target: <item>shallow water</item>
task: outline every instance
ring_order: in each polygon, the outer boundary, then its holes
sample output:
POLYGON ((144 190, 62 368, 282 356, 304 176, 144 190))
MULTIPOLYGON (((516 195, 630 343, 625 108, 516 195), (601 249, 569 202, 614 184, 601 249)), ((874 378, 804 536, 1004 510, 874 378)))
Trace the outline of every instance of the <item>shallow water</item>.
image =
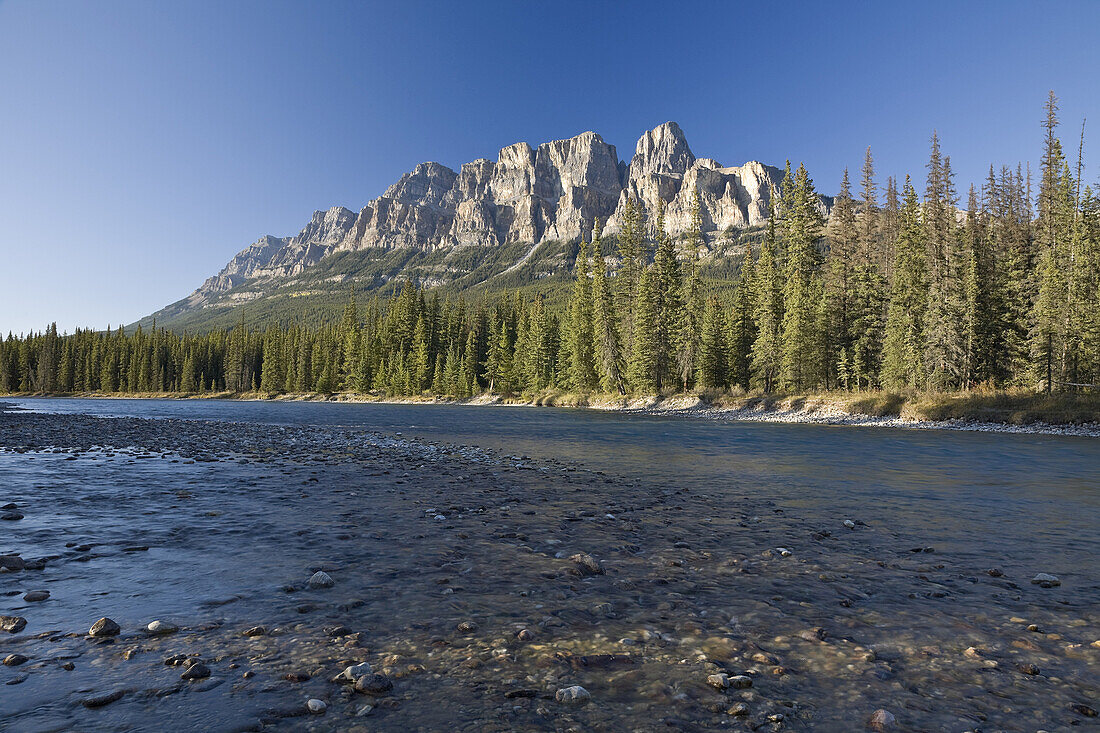
POLYGON ((26 518, 0 526, 0 552, 51 558, 44 570, 0 575, 0 609, 27 617, 29 627, 0 646, 31 658, 24 666, 0 668, 0 699, 0 730, 318 729, 509 730, 793 729, 860 730, 874 709, 887 708, 909 730, 1050 730, 1097 721, 1073 709, 1099 695, 1100 583, 1100 439, 712 421, 571 410, 487 407, 59 399, 4 401, 52 413, 217 421, 209 424, 104 422, 101 435, 83 423, 36 439, 72 452, 0 452, 1 502, 15 501, 26 518), (395 691, 375 699, 329 681, 345 664, 363 660, 392 677, 395 691), (202 655, 215 683, 184 683, 163 658, 179 653, 202 655), (124 627, 114 644, 90 643, 82 634, 102 615, 124 627), (579 683, 592 693, 593 703, 577 709, 552 700, 555 689, 579 683), (705 685, 708 673, 754 676, 753 688, 718 692, 705 685), (568 557, 580 551, 600 559, 606 574, 582 577, 568 557), (139 629, 157 617, 183 626, 177 635, 148 639, 139 629), (304 580, 322 564, 338 582, 331 590, 308 590, 304 580), (89 711, 79 701, 117 688, 128 691, 120 701, 89 711), (300 717, 308 696, 328 702, 326 716, 300 717), (1038 571, 1058 575, 1062 586, 1045 590, 1028 582, 1038 571), (20 594, 40 587, 52 592, 48 602, 26 603, 20 594), (259 623, 272 633, 251 639, 241 632, 259 623), (439 443, 476 446, 492 452, 456 451, 439 443), (748 704, 748 716, 728 714, 736 701, 748 704), (288 682, 286 672, 311 674, 308 681, 288 682), (476 632, 455 631, 462 621, 476 621, 476 632), (1037 676, 1018 671, 1025 662, 1041 668, 1037 676), (337 624, 360 636, 327 634, 337 624))

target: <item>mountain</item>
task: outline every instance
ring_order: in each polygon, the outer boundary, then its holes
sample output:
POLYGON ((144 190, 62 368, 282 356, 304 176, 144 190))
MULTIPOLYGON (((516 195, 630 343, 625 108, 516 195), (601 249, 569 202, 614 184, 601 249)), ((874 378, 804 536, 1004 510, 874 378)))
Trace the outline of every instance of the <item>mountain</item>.
MULTIPOLYGON (((779 169, 753 161, 739 167, 725 167, 710 158, 695 158, 679 125, 668 121, 641 136, 629 165, 619 159, 615 148, 594 131, 532 147, 523 141, 501 149, 495 161, 480 159, 464 164, 458 172, 436 162, 421 163, 356 213, 340 206, 316 213, 296 237, 264 236, 237 254, 224 268, 187 297, 142 320, 175 327, 199 327, 216 319, 224 322, 235 307, 251 302, 253 316, 274 310, 275 300, 318 299, 352 287, 365 292, 407 277, 426 285, 478 286, 510 274, 531 281, 568 270, 572 259, 567 245, 589 237, 596 220, 604 221, 604 234, 613 235, 621 228, 622 211, 629 196, 650 212, 662 201, 666 202, 666 230, 673 236, 689 228, 694 191, 699 190, 707 246, 701 256, 718 258, 745 252, 736 245, 738 231, 762 225, 783 174, 779 169)), ((823 213, 832 202, 822 196, 823 213)))

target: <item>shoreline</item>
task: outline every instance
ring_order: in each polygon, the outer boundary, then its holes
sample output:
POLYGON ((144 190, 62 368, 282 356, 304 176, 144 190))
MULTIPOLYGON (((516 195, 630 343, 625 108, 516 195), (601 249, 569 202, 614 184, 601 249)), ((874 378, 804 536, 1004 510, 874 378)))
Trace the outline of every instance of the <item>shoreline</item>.
POLYGON ((713 404, 699 395, 624 397, 605 395, 570 395, 546 394, 528 398, 517 398, 485 393, 472 398, 454 399, 438 397, 391 397, 345 392, 326 395, 315 393, 286 393, 282 394, 214 392, 198 394, 161 393, 106 394, 102 393, 2 394, 0 399, 49 399, 56 398, 116 400, 132 399, 217 400, 248 402, 324 402, 342 404, 442 405, 573 408, 656 416, 674 416, 721 421, 830 425, 853 427, 869 427, 1068 436, 1100 438, 1100 420, 1078 423, 1062 423, 1035 421, 1020 424, 967 418, 928 419, 897 414, 875 415, 853 410, 839 399, 816 395, 767 398, 736 398, 740 403, 732 405, 713 404))

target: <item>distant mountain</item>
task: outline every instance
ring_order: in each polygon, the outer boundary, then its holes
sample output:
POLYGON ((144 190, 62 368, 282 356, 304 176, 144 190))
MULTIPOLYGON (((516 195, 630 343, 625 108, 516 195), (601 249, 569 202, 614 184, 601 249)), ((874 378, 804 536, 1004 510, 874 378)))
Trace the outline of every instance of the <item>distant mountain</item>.
MULTIPOLYGON (((317 212, 296 237, 265 236, 243 250, 191 295, 140 321, 172 326, 200 327, 244 303, 252 303, 253 315, 267 312, 254 301, 320 296, 350 285, 367 292, 408 276, 422 284, 474 286, 516 272, 530 281, 570 267, 569 251, 544 245, 576 242, 590 236, 595 220, 603 221, 606 235, 618 233, 626 199, 631 195, 649 212, 664 200, 668 233, 675 235, 689 228, 694 190, 699 190, 708 245, 704 256, 726 257, 737 231, 762 224, 783 175, 780 169, 753 161, 739 167, 724 167, 713 159, 695 158, 679 125, 669 121, 642 135, 629 164, 619 160, 615 148, 593 131, 532 147, 523 141, 501 149, 495 162, 482 158, 463 165, 458 173, 434 161, 419 164, 357 213, 342 207, 317 212)), ((832 202, 822 196, 823 212, 832 202)))

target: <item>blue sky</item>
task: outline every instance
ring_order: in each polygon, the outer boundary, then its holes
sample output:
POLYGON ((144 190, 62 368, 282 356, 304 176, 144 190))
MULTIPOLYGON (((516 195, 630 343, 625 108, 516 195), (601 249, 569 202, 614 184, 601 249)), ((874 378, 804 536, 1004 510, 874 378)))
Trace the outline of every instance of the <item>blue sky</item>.
MULTIPOLYGON (((725 163, 805 161, 820 190, 835 193, 843 167, 859 168, 866 145, 874 149, 880 175, 923 175, 929 133, 937 128, 963 190, 990 165, 1039 159, 1041 107, 1051 87, 1062 98, 1063 138, 1075 153, 1082 116, 1100 128, 1100 65, 1094 54, 1100 2, 743 3, 475 2, 65 2, 0 0, 0 331, 38 330, 55 320, 61 329, 127 323, 185 295, 261 234, 293 235, 315 210, 340 204, 356 210, 419 161, 435 160, 454 167, 520 140, 537 143, 595 129, 628 160, 640 133, 669 119, 680 122, 696 155, 725 163)), ((1087 182, 1097 182, 1100 130, 1086 131, 1087 182)))

